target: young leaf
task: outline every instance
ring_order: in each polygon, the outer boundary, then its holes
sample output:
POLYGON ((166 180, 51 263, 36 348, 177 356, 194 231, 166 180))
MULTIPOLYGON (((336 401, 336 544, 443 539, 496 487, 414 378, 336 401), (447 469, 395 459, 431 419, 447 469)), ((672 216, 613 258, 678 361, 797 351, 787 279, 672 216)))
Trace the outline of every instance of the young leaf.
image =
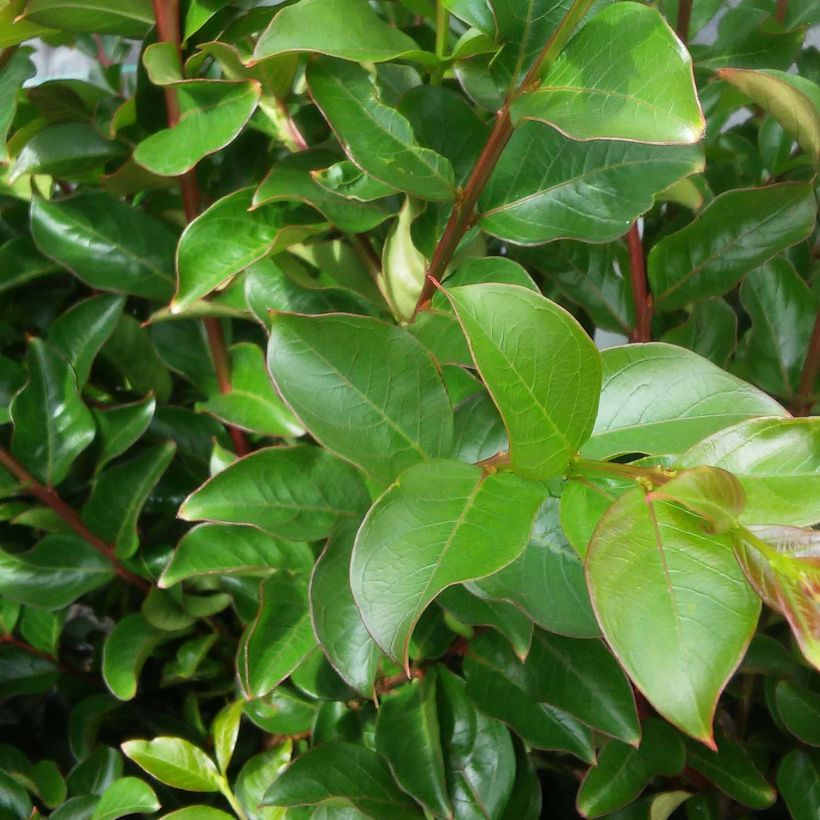
POLYGON ((699 140, 706 126, 696 96, 691 59, 659 12, 637 3, 618 3, 602 10, 588 22, 550 67, 537 90, 516 97, 511 107, 513 123, 533 118, 549 124, 573 139, 613 138, 660 144, 693 143, 699 140))
POLYGON ((126 777, 115 781, 110 786, 102 795, 91 816, 91 820, 116 820, 122 817, 134 814, 153 814, 161 808, 153 789, 140 779, 132 777, 126 777))
POLYGON ((186 520, 201 520, 252 525, 287 540, 314 540, 326 537, 339 519, 349 518, 361 513, 370 503, 365 487, 355 470, 317 447, 301 446, 264 449, 238 460, 212 478, 190 496, 182 505, 179 515, 186 520))
POLYGON ((222 709, 214 719, 212 726, 212 732, 214 740, 214 748, 216 760, 220 770, 223 774, 227 771, 238 737, 240 721, 244 710, 245 702, 240 699, 229 704, 222 709))
POLYGON ((703 158, 699 148, 684 146, 648 146, 625 142, 593 141, 585 143, 570 140, 544 124, 530 122, 517 129, 494 171, 479 201, 480 226, 491 235, 519 244, 530 245, 565 238, 594 242, 613 241, 626 233, 634 219, 652 207, 654 196, 678 180, 703 170, 703 158))
POLYGON ((256 618, 248 627, 240 640, 237 657, 237 668, 242 686, 248 697, 259 697, 269 692, 290 674, 317 644, 312 628, 304 578, 285 572, 279 572, 261 585, 259 610, 256 618))
POLYGON ((304 429, 284 405, 271 384, 265 366, 264 354, 256 344, 241 343, 230 347, 231 375, 231 389, 228 393, 214 392, 206 402, 197 405, 198 410, 210 413, 225 423, 267 436, 296 437, 304 435, 304 429))
POLYGON ((600 359, 594 344, 570 314, 550 301, 518 286, 485 284, 455 288, 447 293, 466 336, 475 362, 505 422, 509 438, 513 470, 528 478, 546 478, 564 473, 570 460, 591 432, 600 385, 600 359))
POLYGON ((130 558, 136 553, 139 546, 137 522, 143 507, 151 492, 171 462, 176 451, 176 445, 170 441, 147 449, 135 458, 105 470, 95 481, 90 499, 82 509, 83 518, 97 535, 115 546, 117 557, 130 558))
POLYGON ((596 765, 589 769, 578 792, 576 804, 579 812, 583 817, 592 818, 607 814, 627 805, 637 798, 653 778, 659 775, 670 777, 679 774, 684 766, 684 747, 680 738, 671 727, 656 719, 650 719, 643 723, 641 746, 636 748, 614 740, 608 742, 601 751, 596 765))
POLYGON ((29 343, 27 362, 29 381, 11 402, 10 412, 14 427, 11 451, 40 481, 50 486, 57 485, 64 479, 77 456, 90 444, 94 437, 94 425, 92 417, 79 395, 74 371, 47 342, 33 337, 29 343))
MULTIPOLYGON (((582 448, 582 455, 587 458, 603 459, 622 454, 639 452, 649 454, 680 453, 710 434, 744 419, 760 416, 785 416, 786 412, 778 403, 757 389, 727 373, 691 351, 660 343, 610 348, 602 353, 603 381, 597 419, 590 439, 582 448), (646 400, 650 387, 652 400, 646 400)), ((697 461, 690 466, 698 466, 705 462, 697 461)))
POLYGON ((452 436, 452 411, 442 380, 429 354, 405 331, 370 318, 341 315, 311 317, 280 313, 273 318, 268 351, 268 365, 277 389, 314 437, 331 450, 364 469, 379 486, 385 486, 403 470, 416 462, 448 454, 452 436))
POLYGON ((661 310, 669 311, 684 307, 689 303, 725 293, 733 288, 744 274, 772 258, 781 251, 805 239, 814 229, 816 218, 816 205, 811 186, 803 183, 783 183, 762 188, 730 191, 717 197, 689 226, 656 242, 648 257, 648 275, 655 305, 661 310))
POLYGON ((261 258, 306 238, 324 225, 324 218, 311 208, 298 203, 274 202, 250 210, 253 198, 253 187, 238 190, 218 200, 186 227, 180 239, 177 251, 178 288, 171 309, 178 312, 191 306, 194 302, 230 280, 237 273, 261 258))
POLYGON ((264 805, 285 806, 307 806, 318 805, 331 800, 342 800, 369 816, 394 818, 398 820, 420 820, 423 816, 421 810, 396 784, 385 761, 369 747, 345 742, 333 741, 316 746, 296 759, 274 782, 265 794, 264 805))
POLYGON ((179 122, 172 127, 153 134, 136 146, 133 157, 135 162, 153 173, 163 176, 178 176, 192 169, 200 159, 223 148, 234 140, 248 121, 258 102, 262 90, 256 81, 235 82, 204 80, 191 80, 174 84, 174 90, 179 101, 180 113, 179 122))
POLYGON ((357 536, 351 562, 351 587, 364 621, 375 642, 392 658, 406 665, 409 640, 417 620, 437 594, 450 585, 488 575, 511 562, 523 551, 544 492, 537 486, 506 472, 486 476, 478 467, 454 461, 438 460, 419 464, 405 470, 369 511, 357 536))
POLYGON ((164 301, 169 298, 173 290, 173 256, 176 243, 173 234, 161 223, 102 191, 86 191, 70 198, 57 201, 35 200, 31 208, 32 234, 39 250, 70 270, 84 283, 94 288, 164 301))
POLYGON ((633 693, 628 681, 615 660, 599 640, 578 640, 555 635, 536 629, 531 650, 524 664, 525 683, 535 699, 569 713, 596 729, 633 745, 639 741, 640 732, 633 693))
POLYGON ((163 639, 165 635, 147 622, 140 613, 131 613, 118 622, 107 638, 103 647, 102 666, 103 679, 110 690, 118 699, 125 701, 133 699, 137 691, 138 679, 144 664, 154 649, 163 639))
POLYGON ((559 708, 537 701, 528 689, 526 671, 503 638, 492 633, 484 633, 472 641, 464 662, 464 672, 467 683, 467 694, 479 709, 488 715, 506 723, 528 743, 540 749, 552 749, 569 752, 589 764, 595 760, 591 731, 573 716, 559 708))
POLYGON ((423 288, 428 262, 423 253, 417 249, 413 241, 412 228, 415 211, 411 198, 407 197, 389 231, 382 250, 382 268, 378 278, 379 287, 393 314, 400 323, 411 322, 415 314, 415 308, 423 288))
POLYGON ((402 788, 417 800, 432 814, 439 817, 453 817, 453 807, 448 791, 438 715, 435 671, 427 673, 422 681, 412 681, 382 702, 376 727, 376 748, 389 764, 395 778, 402 788), (408 747, 415 749, 412 755, 407 754, 408 747))
POLYGON ((364 68, 356 64, 325 58, 310 61, 306 74, 312 97, 332 127, 352 161, 365 172, 382 182, 426 200, 449 201, 455 197, 455 176, 450 161, 436 152, 417 144, 410 122, 398 111, 381 101, 377 90, 364 68))
POLYGON ((706 535, 699 518, 667 502, 651 502, 640 487, 625 493, 604 515, 590 543, 586 561, 588 582, 593 606, 606 639, 637 687, 667 720, 714 749, 712 722, 718 696, 742 659, 756 625, 760 606, 732 556, 731 543, 727 536, 706 535))
POLYGON ((777 418, 760 418, 745 421, 722 430, 696 444, 676 460, 676 466, 685 467, 706 464, 728 471, 738 479, 746 496, 746 504, 740 519, 741 524, 783 524, 797 526, 810 526, 820 521, 820 418, 789 419, 777 418))
POLYGON ((165 784, 181 790, 200 792, 215 792, 220 790, 221 779, 213 762, 202 750, 183 738, 173 737, 158 737, 151 740, 130 740, 121 745, 123 753, 154 778, 165 784))
POLYGON ((309 592, 311 617, 315 634, 328 659, 340 676, 351 686, 367 698, 372 695, 381 653, 366 629, 352 594, 350 583, 350 562, 358 521, 339 525, 329 539, 324 551, 316 562, 311 578, 309 592))

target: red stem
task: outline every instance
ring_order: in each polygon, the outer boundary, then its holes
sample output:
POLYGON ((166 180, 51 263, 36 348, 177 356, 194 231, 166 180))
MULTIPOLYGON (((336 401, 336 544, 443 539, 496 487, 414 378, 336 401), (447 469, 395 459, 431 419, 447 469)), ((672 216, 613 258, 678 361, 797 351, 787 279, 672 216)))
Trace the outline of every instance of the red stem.
POLYGON ((678 37, 685 46, 688 41, 692 8, 692 0, 679 0, 678 13, 676 27, 676 32, 678 37))
POLYGON ((785 22, 788 10, 788 0, 777 0, 777 2, 774 17, 779 23, 784 24, 785 22))
POLYGON ((812 409, 814 388, 820 366, 820 309, 816 315, 812 334, 807 351, 799 385, 797 402, 795 408, 795 415, 808 415, 812 409))
POLYGON ((62 500, 55 490, 42 484, 36 479, 4 448, 0 447, 0 464, 21 481, 27 492, 48 506, 57 513, 70 528, 107 559, 112 565, 116 573, 127 582, 144 593, 149 592, 150 584, 126 568, 115 555, 114 549, 91 531, 75 511, 62 500))
MULTIPOLYGON (((220 392, 224 394, 231 392, 230 361, 220 320, 214 317, 206 317, 204 323, 220 392)), ((153 0, 153 4, 158 41, 172 43, 178 51, 180 65, 182 62, 179 22, 179 0, 153 0)), ((186 222, 191 223, 200 213, 201 197, 195 171, 192 169, 178 178, 186 222)), ((172 128, 178 124, 180 117, 180 108, 176 90, 173 86, 165 86, 164 91, 168 125, 172 128)), ((250 450, 246 437, 240 429, 232 426, 227 426, 238 456, 246 455, 250 450)))
POLYGON ((637 223, 634 222, 627 235, 629 251, 631 280, 636 317, 634 330, 630 335, 631 342, 651 342, 652 301, 647 289, 647 284, 643 246, 637 223))

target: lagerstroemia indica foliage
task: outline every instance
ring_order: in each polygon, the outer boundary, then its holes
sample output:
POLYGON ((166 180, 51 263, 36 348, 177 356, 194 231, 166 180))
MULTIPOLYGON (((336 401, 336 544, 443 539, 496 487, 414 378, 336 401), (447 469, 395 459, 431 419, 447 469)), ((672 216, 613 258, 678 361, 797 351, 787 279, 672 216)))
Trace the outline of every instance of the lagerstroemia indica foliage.
POLYGON ((714 818, 753 813, 816 820, 820 796, 820 537, 820 453, 816 174, 820 152, 820 57, 810 38, 820 10, 812 0, 661 0, 653 4, 583 0, 187 0, 3 0, 0 4, 0 496, 0 818, 109 819, 136 814, 190 820, 369 817, 528 820, 543 817, 714 818), (92 63, 85 78, 43 80, 32 62, 36 44, 69 47, 92 63))

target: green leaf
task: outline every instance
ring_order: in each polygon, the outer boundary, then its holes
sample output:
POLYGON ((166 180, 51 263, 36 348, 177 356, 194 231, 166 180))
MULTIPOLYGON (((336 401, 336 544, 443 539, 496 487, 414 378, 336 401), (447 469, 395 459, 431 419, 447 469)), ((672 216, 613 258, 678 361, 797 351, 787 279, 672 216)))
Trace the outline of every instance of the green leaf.
POLYGON ((140 394, 154 393, 158 402, 168 401, 172 388, 172 380, 167 368, 159 358, 154 345, 147 331, 137 320, 130 316, 123 315, 113 333, 101 351, 101 357, 123 375, 133 390, 140 394))
POLYGON ((86 191, 70 198, 57 201, 35 199, 31 207, 32 234, 37 246, 44 254, 72 271, 79 279, 90 287, 164 301, 170 297, 173 287, 173 255, 176 242, 172 233, 159 221, 101 191, 86 191))
POLYGON ((746 97, 776 118, 787 132, 797 140, 807 155, 816 166, 820 160, 820 86, 804 77, 772 69, 758 71, 728 68, 724 68, 717 71, 717 76, 739 89, 746 97))
POLYGON ((495 405, 489 395, 482 391, 464 399, 455 407, 453 441, 453 456, 460 460, 475 463, 509 449, 505 427, 495 405))
POLYGON ((99 796, 105 792, 113 782, 123 775, 123 761, 119 751, 105 745, 98 745, 71 770, 67 778, 68 793, 75 794, 99 796))
POLYGON ((516 763, 514 750, 509 733, 505 725, 478 712, 467 697, 465 682, 442 666, 438 674, 437 701, 448 788, 455 810, 455 817, 474 819, 499 816, 507 802, 514 783, 516 763))
POLYGON ((323 220, 313 209, 300 204, 273 202, 251 210, 254 189, 249 187, 238 190, 218 200, 186 227, 180 239, 177 254, 178 287, 171 309, 179 312, 230 280, 234 275, 261 258, 302 240, 322 226, 323 220))
POLYGON ((92 695, 79 701, 72 709, 68 721, 68 738, 72 754, 79 760, 86 758, 92 751, 96 745, 99 730, 107 715, 117 710, 121 705, 115 698, 107 694, 92 695))
POLYGON ((453 817, 453 806, 448 793, 436 698, 436 670, 430 670, 421 681, 415 680, 384 699, 381 705, 376 730, 376 749, 387 761, 397 782, 431 814, 441 817, 453 817), (407 755, 408 748, 413 748, 413 754, 407 755))
POLYGON ((254 527, 216 524, 203 524, 193 528, 184 535, 158 582, 159 588, 169 588, 186 579, 220 575, 236 575, 254 577, 265 577, 280 569, 308 571, 313 563, 313 556, 307 544, 281 541, 254 527))
POLYGON ((355 470, 323 450, 308 446, 263 449, 236 461, 214 477, 186 499, 180 510, 180 518, 191 521, 202 520, 252 525, 287 540, 317 540, 328 535, 338 520, 356 516, 367 507, 369 500, 365 487, 355 470))
POLYGON ((37 694, 47 691, 55 682, 59 674, 59 670, 53 662, 12 645, 0 644, 0 697, 7 698, 17 695, 30 695, 37 694))
POLYGON ((262 807, 261 804, 267 787, 276 780, 291 759, 293 742, 288 739, 276 747, 253 756, 243 765, 236 779, 234 790, 239 803, 245 811, 249 820, 280 820, 286 810, 273 807, 262 807))
POLYGON ((0 771, 0 810, 6 818, 29 818, 35 810, 25 789, 9 775, 0 771))
POLYGON ((160 820, 234 820, 234 816, 223 811, 206 805, 192 805, 172 812, 163 816, 160 820))
POLYGON ((787 260, 778 258, 748 274, 741 285, 740 294, 742 304, 752 321, 752 327, 743 339, 741 371, 746 373, 750 380, 772 394, 792 401, 798 390, 802 371, 813 328, 818 302, 805 282, 787 260))
POLYGON ((380 100, 378 91, 364 68, 356 64, 322 58, 310 62, 307 71, 307 79, 313 99, 331 125, 349 157, 356 165, 379 181, 424 199, 450 201, 455 197, 455 176, 450 161, 436 152, 418 145, 409 121, 398 111, 380 100))
POLYGON ((57 610, 69 605, 85 594, 106 584, 115 577, 111 563, 84 540, 73 534, 53 534, 45 536, 32 550, 21 553, 11 553, 0 550, 0 594, 13 601, 50 610, 57 610))
POLYGON ((595 756, 591 732, 585 725, 563 710, 548 704, 538 702, 528 689, 526 670, 504 639, 492 633, 484 633, 470 642, 469 651, 464 660, 464 672, 467 682, 467 693, 476 706, 487 715, 505 722, 530 745, 540 749, 565 751, 589 763, 594 762, 595 756))
POLYGON ((451 289, 448 294, 468 341, 475 362, 505 422, 510 442, 512 468, 527 478, 546 478, 563 473, 575 453, 591 432, 600 385, 600 359, 593 343, 571 315, 554 303, 519 286, 484 284, 451 289))
POLYGON ((583 817, 593 818, 607 814, 627 805, 640 796, 645 787, 658 775, 671 777, 680 773, 684 766, 684 747, 680 738, 671 727, 656 719, 650 719, 644 722, 640 747, 636 748, 614 740, 608 742, 601 751, 596 765, 589 769, 578 792, 576 806, 583 817))
POLYGON ((94 483, 91 496, 82 511, 82 517, 92 530, 107 542, 114 545, 118 558, 131 558, 139 548, 138 519, 143 507, 157 483, 170 464, 176 452, 176 445, 171 441, 147 449, 133 459, 109 468, 100 474, 94 483))
POLYGON ((431 63, 435 61, 433 55, 423 52, 409 36, 382 20, 365 0, 302 0, 277 13, 269 26, 259 38, 253 54, 254 61, 289 52, 314 52, 357 62, 383 62, 401 59, 431 63))
POLYGON ((138 144, 134 152, 134 161, 151 172, 163 176, 178 176, 192 169, 202 158, 227 146, 238 136, 256 107, 262 90, 256 81, 238 82, 203 80, 191 80, 177 83, 174 87, 180 108, 180 118, 176 125, 153 134, 138 144))
POLYGON ((558 499, 548 498, 541 507, 529 542, 523 553, 507 567, 488 577, 468 584, 469 589, 479 595, 494 600, 509 601, 544 629, 573 637, 585 638, 596 637, 600 634, 587 593, 582 562, 563 534, 558 515, 558 499))
MULTIPOLYGON (((722 297, 699 302, 692 306, 688 319, 682 324, 669 330, 661 337, 661 341, 687 348, 709 360, 720 367, 725 368, 737 344, 737 330, 738 318, 733 310, 722 297)), ((747 281, 753 276, 754 272, 747 277, 747 281)))
POLYGON ((271 384, 265 366, 264 354, 256 344, 241 343, 230 347, 231 372, 231 390, 227 393, 215 393, 205 402, 197 405, 197 409, 211 414, 225 423, 264 435, 287 437, 300 436, 304 434, 303 428, 284 405, 271 384))
POLYGON ((93 30, 103 34, 113 34, 129 37, 142 38, 154 22, 151 3, 147 0, 75 0, 31 0, 27 3, 25 13, 26 19, 45 26, 71 32, 86 32, 93 30))
POLYGON ((606 639, 630 677, 661 715, 690 735, 714 749, 712 721, 718 697, 742 659, 756 625, 760 607, 734 559, 729 537, 705 534, 697 516, 666 502, 652 502, 641 487, 625 493, 602 518, 590 543, 586 561, 588 582, 593 606, 606 639))
POLYGON ((70 367, 47 342, 33 337, 29 342, 27 364, 29 381, 13 400, 9 409, 15 430, 12 439, 12 453, 41 481, 50 486, 58 485, 66 476, 73 462, 94 438, 93 418, 79 396, 75 375, 70 367))
POLYGON ((586 477, 580 477, 568 482, 563 490, 560 501, 559 516, 562 529, 568 541, 582 559, 586 556, 589 542, 600 519, 618 497, 626 490, 634 487, 634 482, 630 479, 600 476, 594 481, 586 477))
POLYGON ((32 137, 18 155, 9 177, 12 182, 25 175, 46 175, 57 176, 64 179, 83 180, 101 175, 106 163, 120 157, 125 151, 121 144, 105 139, 89 124, 78 122, 47 125, 32 137))
POLYGON ((153 814, 161 808, 153 789, 140 779, 132 777, 126 777, 115 781, 110 785, 102 795, 92 815, 90 820, 112 820, 133 814, 153 814))
POLYGON ((506 472, 486 476, 478 467, 454 461, 439 460, 421 463, 405 470, 370 510, 357 536, 351 563, 351 587, 365 624, 376 642, 391 658, 406 664, 409 639, 417 620, 436 595, 448 586, 488 575, 514 560, 524 548, 544 492, 537 486, 506 472))
POLYGON ((385 761, 375 752, 367 747, 346 742, 333 741, 314 747, 291 763, 266 792, 264 805, 289 806, 319 805, 330 800, 342 800, 371 817, 388 817, 398 820, 423 817, 422 812, 396 784, 385 761))
POLYGON ((636 217, 653 207, 654 196, 678 180, 703 170, 703 158, 700 148, 683 146, 648 146, 625 142, 594 141, 578 142, 567 139, 550 127, 539 123, 525 123, 515 132, 496 167, 479 201, 479 226, 494 236, 519 244, 530 245, 566 238, 594 242, 612 241, 625 234, 636 217))
POLYGON ((240 722, 244 709, 245 701, 237 700, 224 707, 214 719, 211 730, 213 735, 215 756, 219 768, 223 773, 227 772, 236 743, 239 731, 240 722))
POLYGON ((816 759, 802 749, 793 749, 781 761, 777 774, 777 785, 791 816, 797 820, 810 820, 815 813, 820 798, 820 766, 816 759))
POLYGON ((776 701, 778 712, 786 727, 797 737, 804 742, 814 746, 820 746, 820 694, 798 687, 788 681, 781 681, 776 688, 776 701))
POLYGON ((710 203, 693 222, 678 232, 665 237, 655 244, 648 256, 648 275, 655 305, 661 310, 675 310, 692 302, 723 294, 732 289, 744 274, 767 261, 783 250, 805 239, 814 229, 816 218, 816 205, 811 185, 800 183, 783 183, 756 189, 734 190, 723 194, 710 203))
POLYGON ((448 454, 452 441, 452 413, 446 391, 431 356, 406 331, 370 318, 339 315, 312 317, 279 313, 273 317, 268 352, 268 366, 280 394, 313 435, 325 447, 363 468, 379 486, 386 486, 399 472, 419 461, 448 454))
POLYGON ((652 491, 647 497, 649 501, 662 500, 676 502, 708 521, 708 531, 716 533, 722 533, 737 526, 737 520, 742 513, 745 503, 745 494, 738 480, 730 473, 722 469, 711 467, 696 467, 678 473, 669 481, 652 491))
POLYGON ((675 466, 684 467, 706 464, 728 471, 738 479, 746 495, 746 504, 740 519, 741 524, 783 524, 797 526, 807 526, 820 522, 820 418, 761 418, 747 420, 720 431, 693 446, 676 460, 675 466))
POLYGON ((215 792, 220 790, 221 779, 213 762, 202 750, 184 739, 176 737, 158 737, 151 740, 131 740, 120 745, 124 754, 153 777, 161 782, 178 789, 199 792, 215 792))
POLYGON ((147 622, 140 613, 132 613, 120 620, 108 636, 103 647, 102 666, 102 674, 105 682, 111 692, 119 699, 125 701, 133 699, 137 691, 138 679, 144 664, 155 648, 165 638, 164 634, 147 622))
POLYGON ((734 800, 751 809, 763 810, 775 802, 776 792, 758 770, 743 745, 726 737, 718 736, 718 751, 707 750, 699 744, 687 742, 687 766, 694 769, 709 779, 734 800))
POLYGON ((66 618, 66 612, 53 612, 46 609, 28 606, 23 609, 19 627, 21 635, 33 647, 49 654, 55 654, 57 650, 60 634, 65 624, 66 618))
POLYGON ((619 3, 604 9, 589 21, 550 67, 538 88, 515 99, 511 107, 513 123, 533 118, 549 124, 573 139, 618 138, 658 144, 695 143, 701 138, 706 125, 697 99, 690 57, 661 15, 655 10, 636 3, 619 3))
POLYGON ((750 530, 740 532, 735 544, 737 558, 748 580, 767 605, 785 617, 806 660, 820 670, 820 607, 817 601, 817 592, 820 587, 820 536, 816 530, 784 526, 766 527, 754 527, 750 530))
POLYGON ((18 93, 26 81, 35 75, 36 69, 30 57, 32 50, 28 48, 22 48, 13 53, 0 72, 0 162, 7 162, 9 158, 6 146, 7 137, 13 122, 17 108, 18 93))
POLYGON ((526 751, 522 743, 518 742, 515 744, 516 756, 516 775, 512 791, 502 816, 502 820, 538 820, 542 815, 542 797, 540 781, 531 757, 526 751))
POLYGON ((312 622, 317 639, 333 667, 348 684, 368 698, 372 695, 381 653, 367 631, 352 594, 350 582, 350 560, 358 522, 351 521, 336 528, 315 565, 311 578, 309 593, 312 622))
POLYGON ((50 808, 55 808, 65 801, 67 793, 66 784, 55 762, 51 760, 40 760, 32 766, 31 774, 39 796, 44 804, 50 808))
MULTIPOLYGON (((760 416, 783 416, 787 413, 778 403, 755 388, 729 374, 691 351, 661 343, 612 347, 602 353, 603 381, 597 419, 591 436, 580 452, 587 458, 602 459, 633 452, 657 454, 682 452, 708 435, 745 419, 760 416)), ((697 466, 705 462, 699 461, 690 466, 697 466)))
POLYGON ((248 627, 240 640, 237 657, 237 668, 242 686, 248 697, 259 697, 269 692, 290 674, 316 645, 316 639, 312 627, 304 578, 284 572, 279 572, 261 584, 259 611, 257 617, 248 627))
MULTIPOLYGON (((7 241, 0 245, 0 293, 11 290, 29 282, 40 278, 59 269, 51 260, 39 253, 32 240, 28 237, 18 237, 7 241)), ((0 150, 2 150, 2 143, 0 143, 0 150)))
POLYGON ((97 354, 114 329, 122 312, 125 300, 120 296, 102 295, 79 302, 53 321, 48 330, 48 343, 60 352, 74 370, 77 380, 78 386, 83 387, 88 380, 92 365, 97 354))
POLYGON ((525 681, 530 692, 539 702, 548 704, 572 715, 596 729, 633 745, 640 739, 640 733, 633 694, 628 681, 615 660, 599 640, 581 640, 563 637, 536 629, 534 635, 532 648, 524 664, 525 681))
POLYGON ((144 399, 130 404, 100 408, 91 408, 97 430, 96 440, 98 449, 97 470, 101 470, 109 461, 127 451, 142 435, 147 429, 153 417, 157 401, 150 395, 144 399))

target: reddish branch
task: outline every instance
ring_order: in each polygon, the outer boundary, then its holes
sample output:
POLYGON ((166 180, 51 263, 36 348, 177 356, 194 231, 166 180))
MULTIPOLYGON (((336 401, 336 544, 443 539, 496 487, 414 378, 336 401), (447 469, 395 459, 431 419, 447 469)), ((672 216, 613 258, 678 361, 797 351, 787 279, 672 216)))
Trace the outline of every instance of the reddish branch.
POLYGON ((126 568, 115 555, 114 549, 91 531, 75 511, 62 500, 55 490, 42 484, 36 479, 4 448, 0 447, 0 464, 21 482, 26 491, 56 512, 71 529, 107 559, 121 578, 144 593, 149 592, 150 584, 126 568))
MULTIPOLYGON (((206 317, 204 321, 219 388, 223 394, 231 392, 230 361, 220 320, 214 317, 206 317)), ((182 62, 181 43, 179 23, 179 0, 153 0, 153 4, 158 41, 172 43, 177 50, 180 66, 182 62)), ((191 222, 200 214, 201 198, 194 168, 178 178, 186 222, 191 222)), ((173 128, 180 121, 180 108, 176 90, 173 86, 165 86, 164 91, 168 125, 173 128)), ((241 456, 249 453, 249 447, 244 433, 236 427, 228 426, 236 453, 241 456)))
POLYGON ((820 310, 818 310, 815 321, 802 372, 798 390, 798 395, 795 410, 795 415, 809 415, 813 404, 814 388, 820 366, 820 310))
POLYGON ((785 22, 788 10, 788 0, 777 0, 777 2, 774 17, 779 23, 784 24, 785 22))
POLYGON ((651 342, 652 302, 647 287, 644 250, 637 222, 632 225, 627 235, 630 260, 630 271, 636 317, 634 328, 629 339, 634 342, 651 342))
POLYGON ((676 34, 685 46, 688 41, 692 8, 692 0, 679 0, 678 12, 676 26, 676 34))

